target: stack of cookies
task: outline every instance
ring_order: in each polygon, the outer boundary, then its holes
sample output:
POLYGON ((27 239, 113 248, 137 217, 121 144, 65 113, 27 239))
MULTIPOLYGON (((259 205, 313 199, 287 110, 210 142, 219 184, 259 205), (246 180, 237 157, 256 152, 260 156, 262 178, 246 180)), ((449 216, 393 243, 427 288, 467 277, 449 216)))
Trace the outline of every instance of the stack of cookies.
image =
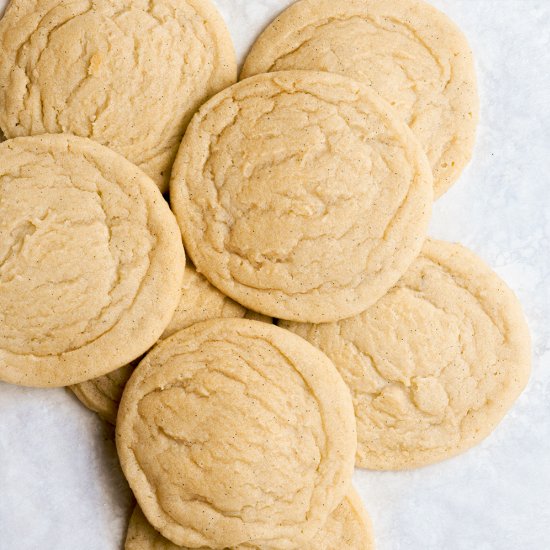
POLYGON ((208 0, 12 0, 0 24, 0 126, 8 140, 0 145, 0 379, 14 384, 48 387, 68 386, 83 403, 114 425, 121 466, 137 500, 126 538, 126 550, 193 548, 363 550, 374 548, 371 525, 351 482, 354 466, 382 470, 415 468, 451 457, 475 445, 493 430, 527 383, 530 366, 530 338, 520 304, 504 281, 464 246, 426 238, 432 203, 456 181, 472 154, 479 110, 472 56, 464 36, 447 17, 420 0, 298 0, 271 23, 251 48, 238 83, 235 54, 223 20, 208 0))

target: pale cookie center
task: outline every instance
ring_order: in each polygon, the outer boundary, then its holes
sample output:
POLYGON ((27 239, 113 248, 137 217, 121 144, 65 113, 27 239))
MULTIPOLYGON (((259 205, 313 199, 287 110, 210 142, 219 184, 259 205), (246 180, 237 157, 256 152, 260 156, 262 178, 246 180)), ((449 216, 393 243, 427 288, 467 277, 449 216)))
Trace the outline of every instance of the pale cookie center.
POLYGON ((449 62, 444 63, 411 28, 402 23, 384 18, 370 19, 363 16, 341 19, 334 19, 305 29, 306 39, 295 49, 276 60, 269 70, 314 69, 346 75, 370 85, 397 110, 403 119, 413 130, 423 145, 433 166, 440 159, 452 139, 454 131, 451 107, 444 91, 451 77, 449 62))
POLYGON ((297 372, 286 363, 286 359, 269 345, 254 341, 254 352, 247 350, 242 341, 230 341, 203 341, 199 351, 174 357, 162 366, 164 373, 186 373, 144 396, 139 403, 139 420, 134 426, 136 437, 135 456, 149 481, 154 486, 161 506, 167 514, 180 524, 189 526, 189 517, 207 517, 212 514, 241 519, 250 523, 282 524, 306 520, 325 444, 321 418, 316 401, 297 372))
MULTIPOLYGON (((128 197, 119 191, 113 182, 99 181, 99 187, 84 178, 80 186, 73 184, 61 167, 45 155, 34 163, 19 168, 17 174, 5 174, 0 177, 0 348, 17 354, 54 355, 73 350, 93 341, 111 329, 133 302, 148 268, 152 239, 143 224, 134 226, 128 219, 128 197)), ((134 204, 133 217, 146 217, 144 204, 134 204)), ((84 171, 90 167, 84 163, 79 167, 84 171)))
POLYGON ((19 123, 13 131, 18 135, 39 132, 37 113, 45 131, 52 133, 64 132, 92 138, 114 149, 138 165, 159 164, 160 170, 167 161, 164 157, 173 155, 183 129, 182 115, 203 96, 211 72, 212 42, 204 27, 204 22, 183 1, 179 14, 168 4, 157 2, 150 6, 126 8, 116 12, 113 7, 102 3, 81 13, 68 12, 66 7, 57 7, 40 22, 21 49, 16 61, 20 68, 22 93, 15 97, 19 113, 19 123))
POLYGON ((408 191, 413 174, 402 148, 380 118, 363 104, 330 102, 310 93, 298 92, 280 92, 267 97, 246 97, 238 102, 226 101, 204 118, 204 128, 217 125, 203 173, 206 186, 201 194, 193 192, 194 181, 189 182, 198 207, 197 212, 214 249, 227 251, 224 278, 232 278, 243 285, 264 290, 279 289, 289 295, 359 286, 366 270, 376 272, 381 266, 369 264, 371 252, 383 238, 384 232, 408 191), (215 200, 217 209, 210 208, 215 200))
POLYGON ((341 321, 338 367, 352 390, 358 421, 359 441, 369 446, 364 451, 382 454, 388 450, 450 448, 463 438, 463 423, 468 415, 483 407, 502 381, 498 361, 498 349, 502 344, 502 336, 477 299, 465 289, 454 284, 451 276, 441 273, 439 281, 425 290, 421 282, 414 288, 402 286, 395 289, 356 320, 341 321))

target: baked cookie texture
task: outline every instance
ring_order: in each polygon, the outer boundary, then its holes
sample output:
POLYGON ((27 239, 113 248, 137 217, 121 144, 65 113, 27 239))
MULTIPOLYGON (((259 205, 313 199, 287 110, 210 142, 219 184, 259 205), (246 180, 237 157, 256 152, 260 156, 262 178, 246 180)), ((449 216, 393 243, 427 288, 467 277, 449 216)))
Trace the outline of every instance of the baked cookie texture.
POLYGON ((348 317, 365 309, 391 288, 418 254, 425 237, 433 200, 431 171, 426 157, 412 132, 372 89, 343 76, 320 72, 292 71, 258 75, 228 88, 203 105, 190 123, 174 165, 170 191, 172 206, 182 231, 186 248, 195 265, 219 289, 244 306, 270 316, 299 321, 322 322, 348 317))
POLYGON ((122 398, 116 426, 117 447, 123 470, 142 510, 151 524, 167 538, 179 546, 220 548, 243 545, 282 549, 302 548, 322 526, 350 489, 356 446, 355 422, 350 394, 342 379, 328 358, 306 341, 273 325, 242 319, 222 319, 200 323, 177 333, 154 348, 140 364, 128 382, 122 398))
POLYGON ((121 156, 88 139, 63 135, 46 135, 8 140, 0 145, 0 380, 32 386, 65 386, 102 375, 134 360, 154 344, 167 326, 178 304, 185 261, 185 256, 177 224, 166 202, 150 178, 121 156))
MULTIPOLYGON (((305 550, 374 550, 374 540, 371 522, 357 493, 352 489, 342 502, 329 517, 324 527, 316 534, 312 540, 300 548, 305 550)), ((137 505, 130 519, 124 550, 175 550, 184 548, 170 542, 151 526, 137 505)), ((233 550, 243 550, 247 548, 255 550, 262 550, 258 547, 245 546, 237 546, 233 550)), ((200 550, 208 550, 205 546, 200 550)))
POLYGON ((469 449, 491 433, 526 385, 530 370, 530 335, 520 304, 513 293, 497 275, 469 250, 456 244, 428 239, 419 257, 396 286, 373 306, 358 316, 335 323, 317 325, 282 322, 282 326, 306 339, 326 353, 333 361, 351 390, 354 401, 358 433, 357 466, 374 469, 401 469, 421 466, 445 459, 469 449))
MULTIPOLYGON (((271 319, 249 311, 225 296, 208 282, 191 264, 187 264, 185 268, 180 301, 172 320, 163 333, 161 339, 166 338, 179 330, 201 321, 217 318, 245 317, 272 323, 271 319)), ((81 402, 87 407, 98 414, 105 420, 115 425, 119 404, 125 386, 133 371, 139 362, 138 360, 103 376, 69 387, 81 402)))
POLYGON ((231 38, 221 17, 209 0, 87 0, 76 2, 68 0, 12 0, 0 22, 0 126, 8 138, 47 133, 68 133, 91 138, 115 150, 144 170, 157 184, 163 192, 167 190, 171 166, 187 124, 194 112, 206 99, 236 81, 237 68, 231 38))
POLYGON ((70 389, 83 405, 92 411, 97 413, 102 419, 115 426, 119 404, 126 384, 135 368, 139 363, 139 359, 105 375, 70 386, 70 389))
POLYGON ((392 105, 418 138, 426 152, 433 170, 435 198, 441 196, 457 179, 472 155, 478 118, 479 104, 474 63, 472 53, 464 35, 449 18, 429 4, 416 0, 301 0, 292 5, 270 24, 253 46, 246 60, 240 78, 266 72, 294 69, 321 70, 350 76, 371 86, 392 105))
POLYGON ((216 318, 244 317, 247 312, 245 308, 232 300, 213 287, 203 275, 197 272, 194 266, 187 264, 185 270, 180 301, 173 318, 162 335, 163 340, 176 332, 199 322, 216 318))
POLYGON ((375 550, 374 533, 370 519, 358 494, 352 489, 340 504, 329 517, 325 525, 305 547, 305 550, 343 550, 347 549, 368 550, 375 550))

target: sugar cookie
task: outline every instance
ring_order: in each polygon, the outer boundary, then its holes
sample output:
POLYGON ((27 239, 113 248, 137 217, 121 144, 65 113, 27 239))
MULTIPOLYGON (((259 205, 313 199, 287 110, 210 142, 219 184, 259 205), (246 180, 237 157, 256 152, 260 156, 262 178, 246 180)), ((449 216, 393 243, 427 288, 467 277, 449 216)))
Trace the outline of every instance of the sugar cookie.
POLYGON ((358 316, 335 323, 317 325, 282 323, 284 327, 295 332, 323 350, 334 362, 351 390, 355 406, 358 434, 358 466, 376 469, 401 469, 421 466, 453 456, 477 444, 494 429, 525 386, 530 372, 530 337, 520 304, 505 283, 475 255, 460 245, 429 239, 418 258, 397 285, 373 306, 358 316))
POLYGON ((293 71, 255 76, 230 87, 202 106, 189 126, 175 162, 171 184, 171 203, 181 228, 186 248, 198 269, 218 288, 244 306, 272 317, 315 322, 335 320, 357 314, 377 300, 395 284, 419 252, 425 237, 433 198, 431 171, 423 151, 409 129, 370 88, 340 75, 319 72, 293 71))
POLYGON ((123 395, 117 421, 117 447, 122 467, 140 506, 151 524, 174 543, 191 547, 208 546, 217 548, 242 544, 281 549, 300 548, 319 530, 350 489, 356 446, 355 422, 350 394, 335 368, 325 355, 302 339, 273 325, 242 319, 223 319, 200 323, 177 333, 154 348, 139 365, 127 385, 123 395))
POLYGON ((168 205, 150 178, 121 156, 88 139, 62 135, 46 135, 4 141, 0 148, 0 379, 12 383, 36 386, 63 386, 100 376, 132 361, 155 343, 171 319, 179 300, 185 257, 178 227, 168 205))

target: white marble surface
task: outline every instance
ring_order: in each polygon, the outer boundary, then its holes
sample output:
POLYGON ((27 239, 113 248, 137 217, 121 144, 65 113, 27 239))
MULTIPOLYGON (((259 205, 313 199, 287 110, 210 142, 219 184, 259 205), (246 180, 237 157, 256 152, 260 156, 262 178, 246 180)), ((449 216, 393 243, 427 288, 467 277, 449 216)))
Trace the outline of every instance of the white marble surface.
MULTIPOLYGON (((431 235, 462 242, 478 253, 508 281, 523 302, 533 334, 534 366, 531 382, 515 407, 491 437, 467 454, 434 466, 403 473, 356 472, 355 481, 374 521, 378 550, 550 550, 550 255, 550 0, 431 0, 438 7, 450 15, 467 34, 477 59, 482 105, 481 120, 475 158, 459 182, 435 206, 431 235)), ((120 548, 132 499, 118 468, 110 430, 64 390, 37 390, 0 385, 0 550, 108 550, 120 548)), ((286 0, 217 0, 231 30, 240 60, 262 27, 290 2, 286 0)))

